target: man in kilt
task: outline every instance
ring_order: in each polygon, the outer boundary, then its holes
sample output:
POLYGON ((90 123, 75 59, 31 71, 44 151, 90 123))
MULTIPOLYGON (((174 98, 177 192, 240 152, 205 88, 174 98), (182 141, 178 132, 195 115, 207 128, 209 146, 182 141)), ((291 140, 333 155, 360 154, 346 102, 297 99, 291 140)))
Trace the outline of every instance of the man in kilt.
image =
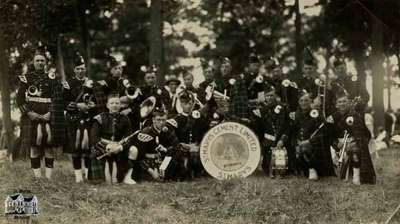
POLYGON ((363 84, 361 79, 357 75, 349 73, 347 70, 346 63, 343 59, 338 58, 333 62, 335 83, 346 90, 348 94, 350 100, 357 100, 357 104, 355 107, 356 110, 362 113, 364 113, 368 103, 370 97, 366 89, 365 84, 363 84))
POLYGON ((294 145, 296 150, 296 170, 299 174, 308 175, 309 180, 317 180, 321 176, 333 176, 334 174, 333 166, 329 146, 323 138, 327 138, 324 120, 320 110, 311 108, 312 100, 310 94, 306 92, 303 92, 299 99, 299 106, 293 117, 291 117, 292 121, 290 127, 290 137, 292 140, 292 145, 294 145))
POLYGON ((184 71, 183 76, 183 89, 186 90, 190 91, 195 94, 196 97, 198 97, 199 93, 198 87, 197 89, 193 84, 194 80, 193 74, 187 71, 184 71))
POLYGON ((177 115, 176 105, 178 97, 178 87, 179 87, 181 83, 177 76, 173 74, 166 76, 166 79, 164 89, 168 96, 168 98, 165 98, 165 106, 167 110, 169 117, 173 117, 177 115))
POLYGON ((169 94, 168 93, 165 89, 165 88, 158 86, 156 82, 156 76, 158 71, 158 67, 155 65, 151 65, 153 66, 142 66, 140 71, 144 72, 144 83, 145 84, 140 87, 140 91, 142 94, 139 100, 141 104, 142 102, 150 97, 155 97, 156 99, 156 106, 162 108, 160 107, 165 107, 165 106, 170 100, 169 94))
POLYGON ((131 149, 136 149, 139 153, 137 159, 139 162, 139 167, 140 171, 138 172, 141 176, 137 177, 140 179, 161 181, 171 179, 176 179, 176 174, 178 165, 178 161, 173 159, 177 154, 178 146, 179 142, 174 130, 166 125, 167 119, 167 113, 163 108, 155 107, 151 115, 152 117, 152 124, 141 130, 129 143, 131 149), (168 165, 162 169, 160 167, 166 156, 170 157, 171 159, 168 165))
POLYGON ((365 125, 364 118, 355 108, 356 105, 351 103, 346 92, 343 91, 336 94, 336 105, 337 111, 326 119, 329 124, 328 129, 334 141, 333 144, 339 152, 339 175, 341 179, 347 179, 348 177, 352 177, 352 181, 354 185, 367 184, 375 184, 376 180, 376 177, 368 146, 369 141, 371 137, 370 133, 365 125))
POLYGON ((167 120, 167 124, 174 129, 181 147, 182 151, 176 159, 179 161, 179 168, 177 171, 177 178, 184 179, 190 179, 201 174, 204 170, 200 162, 199 145, 204 135, 208 129, 208 122, 201 110, 195 103, 195 96, 191 92, 184 90, 178 95, 182 109, 182 112, 177 115, 173 118, 167 120))
POLYGON ((274 58, 270 58, 266 63, 266 67, 271 75, 267 78, 267 82, 274 86, 276 93, 280 100, 283 104, 287 105, 290 111, 296 111, 298 103, 298 87, 296 82, 292 81, 282 72, 282 68, 278 61, 274 58))
POLYGON ((52 172, 54 165, 54 151, 55 147, 60 146, 64 139, 65 131, 65 123, 63 110, 64 106, 61 81, 57 78, 55 73, 48 73, 46 65, 47 61, 45 48, 41 47, 35 53, 33 59, 33 70, 24 75, 19 76, 19 88, 17 92, 17 104, 22 114, 21 120, 22 126, 22 146, 30 149, 31 167, 36 178, 41 178, 41 159, 44 154, 45 172, 46 178, 51 179, 52 172))
POLYGON ((65 151, 71 154, 75 177, 75 181, 78 183, 83 181, 82 162, 84 163, 84 174, 87 179, 88 169, 90 165, 90 147, 89 143, 90 141, 89 136, 91 127, 93 123, 93 118, 97 113, 96 101, 93 90, 94 82, 86 77, 86 70, 84 58, 78 54, 76 59, 74 61, 74 76, 69 78, 64 84, 63 82, 65 101, 67 106, 66 109, 66 119, 68 123, 67 131, 68 135, 68 140, 65 151))
POLYGON ((275 88, 271 85, 266 84, 264 88, 265 100, 260 108, 254 109, 252 111, 253 122, 252 125, 254 130, 258 136, 260 141, 262 145, 262 157, 263 155, 262 166, 264 172, 272 177, 274 176, 271 169, 271 154, 274 147, 283 148, 286 143, 288 139, 287 130, 289 124, 288 115, 288 111, 285 105, 278 102, 275 90, 275 88))
POLYGON ((260 68, 262 63, 259 56, 255 53, 251 53, 249 57, 249 61, 248 65, 247 70, 244 77, 246 81, 246 84, 248 92, 247 97, 248 95, 249 102, 254 103, 256 103, 263 100, 264 95, 263 93, 264 83, 267 81, 261 73, 260 75, 260 68))

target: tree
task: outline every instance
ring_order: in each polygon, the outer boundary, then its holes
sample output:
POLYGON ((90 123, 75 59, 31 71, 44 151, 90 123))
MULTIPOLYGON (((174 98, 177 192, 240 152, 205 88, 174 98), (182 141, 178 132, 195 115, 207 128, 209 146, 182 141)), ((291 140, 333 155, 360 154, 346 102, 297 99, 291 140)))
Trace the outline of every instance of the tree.
POLYGON ((150 64, 154 64, 159 66, 159 69, 157 73, 158 83, 164 83, 164 79, 163 72, 164 68, 163 45, 163 36, 162 32, 163 28, 162 5, 162 0, 151 0, 151 25, 149 38, 150 46, 150 55, 149 60, 150 64))
POLYGON ((372 47, 371 58, 372 68, 373 88, 372 99, 373 105, 373 109, 375 113, 374 118, 375 123, 374 126, 377 127, 384 127, 384 108, 383 95, 384 77, 385 73, 382 66, 383 62, 384 51, 383 46, 383 25, 377 16, 381 16, 381 9, 382 5, 376 3, 374 4, 375 14, 370 15, 372 22, 371 42, 372 47))
POLYGON ((5 139, 6 147, 8 151, 8 155, 11 155, 14 143, 14 138, 13 127, 11 117, 10 91, 8 67, 9 67, 8 63, 8 59, 6 55, 6 49, 5 42, 3 38, 4 34, 0 30, 0 75, 1 79, 0 80, 1 84, 0 88, 1 92, 1 98, 2 112, 3 116, 2 119, 2 123, 1 138, 5 139))

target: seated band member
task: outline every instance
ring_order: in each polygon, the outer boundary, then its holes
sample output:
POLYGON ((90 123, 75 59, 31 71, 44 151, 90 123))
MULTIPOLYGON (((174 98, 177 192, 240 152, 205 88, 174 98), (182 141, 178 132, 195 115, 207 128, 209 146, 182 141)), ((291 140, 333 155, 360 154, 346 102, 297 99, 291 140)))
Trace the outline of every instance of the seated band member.
POLYGON ((119 113, 121 106, 119 95, 112 93, 108 95, 107 104, 108 112, 104 112, 94 117, 94 123, 91 130, 92 148, 92 157, 91 166, 89 172, 89 180, 97 181, 101 181, 105 179, 107 183, 115 183, 123 181, 124 183, 131 184, 135 183, 131 178, 132 171, 130 169, 127 175, 127 170, 123 170, 123 168, 129 167, 123 164, 128 162, 128 153, 129 149, 124 139, 131 134, 132 131, 128 117, 119 113))
POLYGON ((204 115, 199 108, 196 108, 195 97, 191 92, 184 90, 179 95, 179 104, 183 110, 178 115, 166 121, 168 125, 169 125, 174 129, 181 147, 184 149, 176 158, 179 162, 179 169, 177 169, 177 178, 182 179, 189 179, 201 175, 204 170, 200 161, 199 150, 199 144, 208 128, 208 122, 204 115))
POLYGON ((349 97, 346 92, 339 92, 336 97, 336 105, 337 111, 326 119, 329 124, 329 128, 332 138, 336 141, 337 149, 342 151, 339 153, 340 159, 339 157, 340 179, 346 179, 352 176, 352 181, 354 185, 367 184, 375 184, 376 178, 374 168, 368 148, 368 144, 371 136, 363 120, 363 115, 356 111, 353 104, 350 103, 349 97))
POLYGON ((283 105, 278 102, 274 87, 270 85, 266 85, 264 89, 265 96, 265 100, 262 104, 261 108, 253 110, 253 119, 252 125, 259 138, 262 145, 262 154, 263 158, 262 163, 262 167, 265 173, 273 177, 275 173, 272 173, 271 164, 271 151, 273 147, 282 148, 287 142, 288 138, 287 133, 286 135, 289 120, 287 108, 283 105))
POLYGON ((290 128, 291 136, 293 140, 292 144, 295 145, 296 151, 296 168, 298 172, 303 173, 308 176, 310 180, 317 180, 319 176, 330 176, 334 174, 328 140, 325 133, 324 120, 320 111, 316 109, 311 109, 312 101, 310 94, 303 92, 299 100, 299 107, 292 117, 293 121, 290 128))
POLYGON ((31 166, 36 178, 41 178, 41 158, 44 154, 45 174, 46 178, 51 179, 52 172, 54 164, 54 148, 63 142, 65 135, 64 103, 63 98, 61 81, 57 78, 55 73, 48 72, 46 66, 47 63, 46 52, 43 46, 40 46, 33 56, 33 70, 24 75, 19 76, 19 87, 16 98, 17 104, 22 114, 21 119, 22 130, 21 134, 22 140, 22 146, 30 150, 31 166))
POLYGON ((144 176, 138 177, 140 181, 143 179, 148 180, 152 180, 161 181, 171 179, 173 178, 174 173, 172 172, 174 165, 170 163, 165 169, 161 169, 160 167, 166 156, 173 157, 176 152, 179 142, 173 129, 166 126, 167 116, 166 111, 161 108, 155 107, 152 113, 152 122, 151 126, 148 126, 143 129, 129 142, 130 148, 135 148, 139 152, 138 156, 141 172, 138 172, 144 176))

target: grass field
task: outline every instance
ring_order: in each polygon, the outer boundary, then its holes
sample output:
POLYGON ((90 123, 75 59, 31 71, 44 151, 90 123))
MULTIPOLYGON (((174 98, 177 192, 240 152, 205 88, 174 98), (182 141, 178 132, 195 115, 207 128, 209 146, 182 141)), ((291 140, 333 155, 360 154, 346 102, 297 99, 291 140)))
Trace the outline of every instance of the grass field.
MULTIPOLYGON (((310 182, 305 179, 296 177, 290 177, 283 179, 271 179, 259 174, 242 180, 220 181, 209 178, 189 182, 171 183, 143 183, 135 186, 117 185, 110 186, 104 185, 75 184, 71 165, 66 161, 57 163, 53 181, 42 180, 38 181, 33 178, 33 174, 28 170, 29 162, 0 163, 0 197, 4 198, 18 189, 31 190, 38 197, 41 214, 32 223, 75 223, 95 224, 108 223, 223 223, 231 224, 246 223, 383 223, 390 215, 400 202, 400 149, 391 149, 380 152, 380 159, 374 158, 378 181, 376 185, 355 186, 342 182, 335 178, 322 179, 317 182, 310 182)), ((400 223, 400 213, 393 217, 391 223, 400 223)), ((0 223, 16 223, 1 216, 0 223)))

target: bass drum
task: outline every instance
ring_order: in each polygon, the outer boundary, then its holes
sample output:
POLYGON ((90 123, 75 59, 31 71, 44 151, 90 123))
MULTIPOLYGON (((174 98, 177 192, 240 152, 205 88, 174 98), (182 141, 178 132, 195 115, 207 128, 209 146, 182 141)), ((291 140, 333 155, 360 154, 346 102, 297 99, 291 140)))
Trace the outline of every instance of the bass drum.
POLYGON ((213 177, 220 180, 243 178, 245 178, 253 173, 257 168, 261 158, 261 149, 259 141, 255 133, 248 127, 242 124, 234 122, 225 122, 215 126, 206 133, 200 145, 200 159, 206 171, 213 177))

